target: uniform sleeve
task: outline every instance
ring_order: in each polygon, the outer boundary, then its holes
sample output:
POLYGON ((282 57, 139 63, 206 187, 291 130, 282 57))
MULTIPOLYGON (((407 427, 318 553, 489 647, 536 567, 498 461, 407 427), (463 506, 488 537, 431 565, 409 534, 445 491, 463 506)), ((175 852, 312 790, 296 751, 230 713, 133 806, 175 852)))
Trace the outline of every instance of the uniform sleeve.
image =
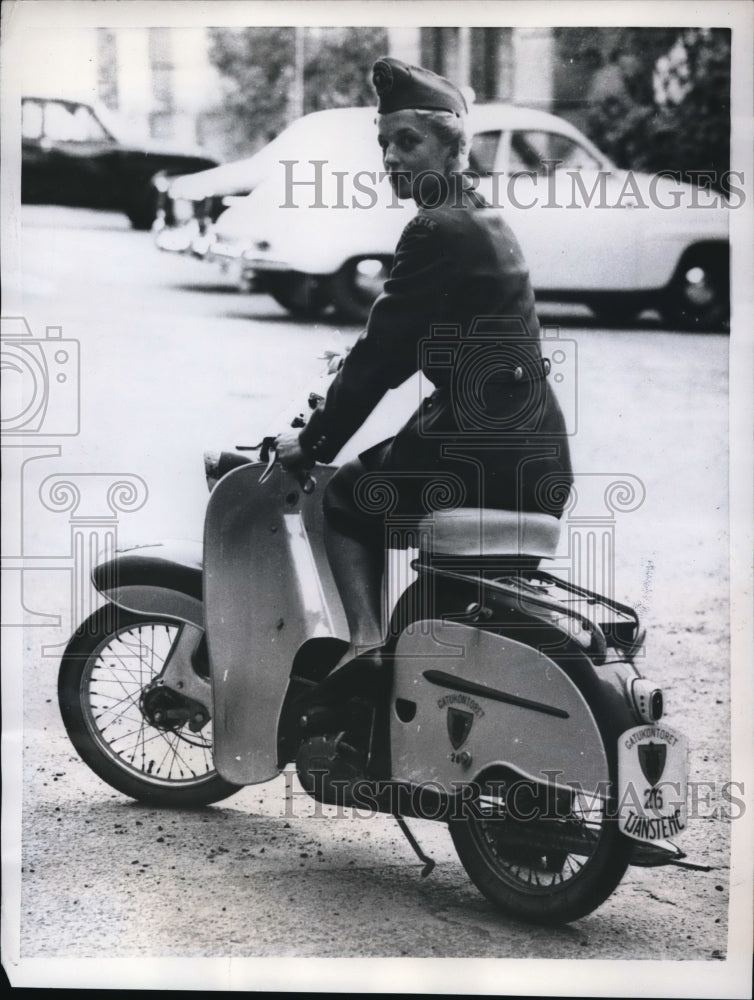
POLYGON ((331 461, 362 424, 389 389, 398 386, 418 370, 420 343, 429 333, 432 323, 440 321, 453 272, 452 262, 444 252, 441 229, 438 222, 419 215, 407 225, 397 246, 393 266, 383 292, 372 307, 366 330, 357 341, 331 385, 325 399, 312 414, 299 439, 303 450, 320 462, 331 461))

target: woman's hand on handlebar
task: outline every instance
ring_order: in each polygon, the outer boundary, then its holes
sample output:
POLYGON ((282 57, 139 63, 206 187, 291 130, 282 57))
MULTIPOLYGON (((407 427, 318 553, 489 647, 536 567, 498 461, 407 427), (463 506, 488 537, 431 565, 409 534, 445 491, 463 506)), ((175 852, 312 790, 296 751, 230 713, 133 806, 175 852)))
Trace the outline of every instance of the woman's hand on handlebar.
POLYGON ((312 480, 309 474, 314 464, 312 457, 301 448, 298 431, 285 431, 276 438, 276 449, 279 460, 284 469, 296 477, 302 486, 312 480))

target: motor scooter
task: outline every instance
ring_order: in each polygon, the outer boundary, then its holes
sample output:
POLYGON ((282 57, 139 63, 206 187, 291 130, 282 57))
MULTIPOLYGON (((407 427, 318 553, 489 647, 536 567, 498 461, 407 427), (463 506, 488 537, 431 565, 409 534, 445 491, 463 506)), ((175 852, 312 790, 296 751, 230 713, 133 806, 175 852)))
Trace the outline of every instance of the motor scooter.
POLYGON ((199 807, 225 799, 243 786, 268 781, 293 766, 305 791, 317 800, 395 816, 428 874, 433 866, 405 821, 418 817, 446 823, 462 865, 480 891, 507 914, 543 925, 570 922, 594 910, 615 890, 629 865, 696 867, 672 840, 686 825, 686 744, 682 735, 662 723, 663 691, 640 674, 636 659, 645 637, 635 610, 540 568, 557 549, 561 523, 551 515, 467 508, 434 510, 418 524, 410 551, 411 577, 391 607, 382 659, 371 670, 359 662, 332 672, 348 645, 346 618, 324 549, 321 492, 336 468, 322 465, 299 482, 278 465, 271 437, 262 443, 258 461, 239 450, 204 456, 209 495, 202 542, 162 542, 121 551, 97 564, 92 581, 107 602, 74 632, 63 657, 59 677, 59 704, 66 729, 81 758, 104 781, 127 796, 158 806, 199 807))

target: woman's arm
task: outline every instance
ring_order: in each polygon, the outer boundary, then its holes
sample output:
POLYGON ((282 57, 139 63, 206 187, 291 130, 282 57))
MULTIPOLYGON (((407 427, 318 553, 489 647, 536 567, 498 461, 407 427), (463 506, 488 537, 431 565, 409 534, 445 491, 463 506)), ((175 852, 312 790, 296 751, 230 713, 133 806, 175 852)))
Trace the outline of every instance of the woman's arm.
POLYGON ((453 276, 453 263, 444 251, 441 223, 420 214, 409 223, 399 241, 390 275, 370 314, 366 329, 346 358, 342 368, 333 381, 325 399, 313 413, 299 437, 302 450, 318 461, 331 461, 369 415, 388 389, 398 386, 419 369, 419 343, 429 335, 432 323, 441 321, 453 276))

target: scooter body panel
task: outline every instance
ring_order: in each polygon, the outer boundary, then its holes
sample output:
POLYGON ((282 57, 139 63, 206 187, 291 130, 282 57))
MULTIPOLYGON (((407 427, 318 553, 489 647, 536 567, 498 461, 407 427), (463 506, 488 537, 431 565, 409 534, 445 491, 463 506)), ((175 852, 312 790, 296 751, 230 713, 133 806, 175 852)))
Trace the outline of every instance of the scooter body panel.
POLYGON ((417 784, 432 782, 451 790, 459 784, 474 780, 489 767, 505 767, 535 781, 568 786, 578 782, 586 792, 604 791, 609 777, 608 765, 597 723, 582 693, 555 662, 530 647, 505 636, 464 625, 423 619, 413 624, 399 637, 396 647, 390 723, 392 778, 417 784))
POLYGON ((348 638, 345 616, 324 552, 321 490, 335 469, 317 468, 318 490, 307 496, 289 475, 276 466, 264 484, 259 482, 264 465, 244 465, 222 478, 211 494, 205 521, 204 601, 213 695, 214 756, 216 769, 225 779, 241 785, 267 781, 278 773, 277 741, 280 713, 288 687, 291 666, 300 647, 314 637, 348 638))

